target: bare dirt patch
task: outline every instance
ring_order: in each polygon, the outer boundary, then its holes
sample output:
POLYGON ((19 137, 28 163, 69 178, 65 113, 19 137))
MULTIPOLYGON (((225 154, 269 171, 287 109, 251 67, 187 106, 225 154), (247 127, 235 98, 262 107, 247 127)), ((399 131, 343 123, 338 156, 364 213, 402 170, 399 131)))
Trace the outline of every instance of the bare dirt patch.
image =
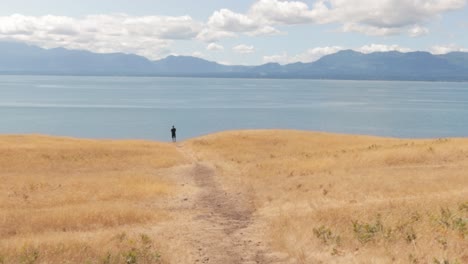
POLYGON ((170 263, 275 263, 287 263, 287 258, 271 251, 261 238, 259 224, 256 220, 253 202, 246 193, 241 190, 234 192, 223 188, 217 176, 216 170, 209 164, 197 161, 192 152, 184 146, 179 146, 179 150, 193 159, 193 163, 185 167, 175 174, 179 182, 184 182, 184 187, 191 188, 196 187, 196 192, 185 192, 173 201, 171 211, 178 216, 170 223, 172 230, 172 239, 178 241, 172 241, 172 245, 178 245, 184 248, 184 255, 173 254, 170 263))

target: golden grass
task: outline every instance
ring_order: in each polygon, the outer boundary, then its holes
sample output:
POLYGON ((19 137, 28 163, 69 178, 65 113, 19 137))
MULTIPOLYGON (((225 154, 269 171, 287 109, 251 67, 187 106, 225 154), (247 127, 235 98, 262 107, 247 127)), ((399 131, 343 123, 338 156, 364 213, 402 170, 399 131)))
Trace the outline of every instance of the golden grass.
MULTIPOLYGON (((247 198, 252 197, 256 209, 254 219, 265 232, 264 237, 276 250, 287 253, 301 263, 445 263, 468 263, 468 175, 468 139, 441 139, 411 140, 293 131, 256 131, 224 132, 187 141, 182 145, 186 152, 194 154, 199 160, 212 164, 223 188, 230 192, 243 192, 247 198)), ((160 249, 175 249, 160 239, 153 229, 161 222, 161 228, 171 228, 170 217, 188 219, 194 212, 189 209, 179 214, 163 210, 168 197, 181 191, 190 192, 195 186, 178 187, 189 182, 173 182, 179 178, 166 174, 179 173, 177 167, 188 162, 173 144, 139 141, 86 140, 39 136, 0 136, 0 263, 136 263, 159 263, 174 257, 169 254, 183 254, 183 248, 174 253, 169 251, 159 256, 160 249)), ((176 233, 166 230, 171 236, 176 233)))
POLYGON ((300 263, 433 263, 447 261, 451 263, 468 263, 468 174, 468 139, 449 139, 409 140, 291 131, 243 131, 214 134, 187 142, 197 153, 199 159, 213 163, 221 173, 226 188, 235 189, 241 186, 254 195, 257 208, 257 218, 268 226, 267 237, 277 249, 288 253, 300 263))
POLYGON ((0 136, 0 263, 65 263, 107 263, 123 262, 126 257, 132 258, 132 254, 139 258, 139 263, 152 263, 157 259, 153 255, 153 240, 147 235, 143 235, 143 241, 137 230, 168 218, 168 213, 158 207, 156 203, 167 194, 171 194, 174 190, 173 183, 166 179, 162 170, 186 162, 183 157, 172 144, 156 143, 140 141, 104 141, 38 136, 0 136), (128 233, 125 238, 115 239, 116 234, 128 233), (134 247, 141 251, 131 252, 134 247))
POLYGON ((154 245, 156 241, 157 237, 151 237, 144 233, 122 231, 116 230, 101 230, 90 232, 78 232, 54 233, 43 235, 37 235, 31 238, 20 238, 10 239, 8 244, 6 243, 2 245, 2 249, 5 253, 1 260, 5 263, 114 263, 137 263, 150 264, 163 262, 163 258, 159 253, 159 249, 154 245))

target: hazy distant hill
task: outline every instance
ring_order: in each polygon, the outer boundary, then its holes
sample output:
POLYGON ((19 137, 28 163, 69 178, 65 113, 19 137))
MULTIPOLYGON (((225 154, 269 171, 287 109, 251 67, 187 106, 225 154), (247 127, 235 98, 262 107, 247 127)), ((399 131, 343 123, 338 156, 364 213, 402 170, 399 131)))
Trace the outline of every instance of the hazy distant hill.
POLYGON ((152 74, 153 63, 148 59, 135 55, 130 55, 118 53, 104 54, 98 54, 86 51, 68 50, 62 48, 50 49, 43 49, 36 47, 18 43, 0 43, 0 72, 5 73, 15 73, 62 74, 152 74))
POLYGON ((69 50, 61 48, 51 49, 45 49, 20 43, 0 42, 0 74, 56 74, 79 75, 141 75, 166 76, 238 77, 257 78, 299 78, 332 79, 383 80, 429 80, 468 81, 468 53, 456 52, 443 55, 433 55, 427 52, 418 52, 402 53, 394 51, 365 54, 349 50, 343 51, 323 57, 318 61, 310 63, 296 63, 285 65, 270 63, 258 66, 236 66, 224 65, 198 58, 187 56, 170 56, 162 60, 152 61, 140 56, 120 53, 100 54, 78 50, 69 50))
POLYGON ((369 79, 424 80, 447 80, 468 79, 468 71, 462 65, 468 65, 468 59, 465 59, 458 65, 451 60, 442 56, 436 56, 426 52, 418 52, 402 53, 393 51, 391 52, 377 52, 369 54, 363 54, 358 52, 347 50, 326 56, 314 63, 306 64, 298 73, 311 77, 320 77, 336 79, 369 79))

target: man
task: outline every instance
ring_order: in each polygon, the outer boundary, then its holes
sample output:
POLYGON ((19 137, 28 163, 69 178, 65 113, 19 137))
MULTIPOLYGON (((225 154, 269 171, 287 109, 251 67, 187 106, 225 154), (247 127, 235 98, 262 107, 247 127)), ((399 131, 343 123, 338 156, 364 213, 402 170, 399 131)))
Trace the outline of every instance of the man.
POLYGON ((176 142, 176 129, 173 125, 171 131, 172 137, 172 141, 175 142, 176 142))

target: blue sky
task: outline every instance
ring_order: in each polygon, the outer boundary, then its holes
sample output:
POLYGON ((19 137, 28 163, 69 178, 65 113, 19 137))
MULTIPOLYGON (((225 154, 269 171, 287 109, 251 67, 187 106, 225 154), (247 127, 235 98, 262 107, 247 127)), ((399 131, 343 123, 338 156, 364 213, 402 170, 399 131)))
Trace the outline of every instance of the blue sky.
POLYGON ((304 1, 262 0, 251 1, 243 0, 230 1, 210 0, 191 1, 130 0, 82 0, 0 1, 0 39, 19 41, 47 48, 59 47, 89 50, 95 52, 117 52, 134 53, 156 60, 172 54, 195 56, 228 64, 256 65, 268 62, 290 63, 299 61, 308 62, 316 60, 322 56, 344 49, 352 49, 366 53, 378 51, 397 50, 403 52, 421 50, 438 54, 453 51, 468 51, 468 13, 467 0, 311 0, 304 1))

